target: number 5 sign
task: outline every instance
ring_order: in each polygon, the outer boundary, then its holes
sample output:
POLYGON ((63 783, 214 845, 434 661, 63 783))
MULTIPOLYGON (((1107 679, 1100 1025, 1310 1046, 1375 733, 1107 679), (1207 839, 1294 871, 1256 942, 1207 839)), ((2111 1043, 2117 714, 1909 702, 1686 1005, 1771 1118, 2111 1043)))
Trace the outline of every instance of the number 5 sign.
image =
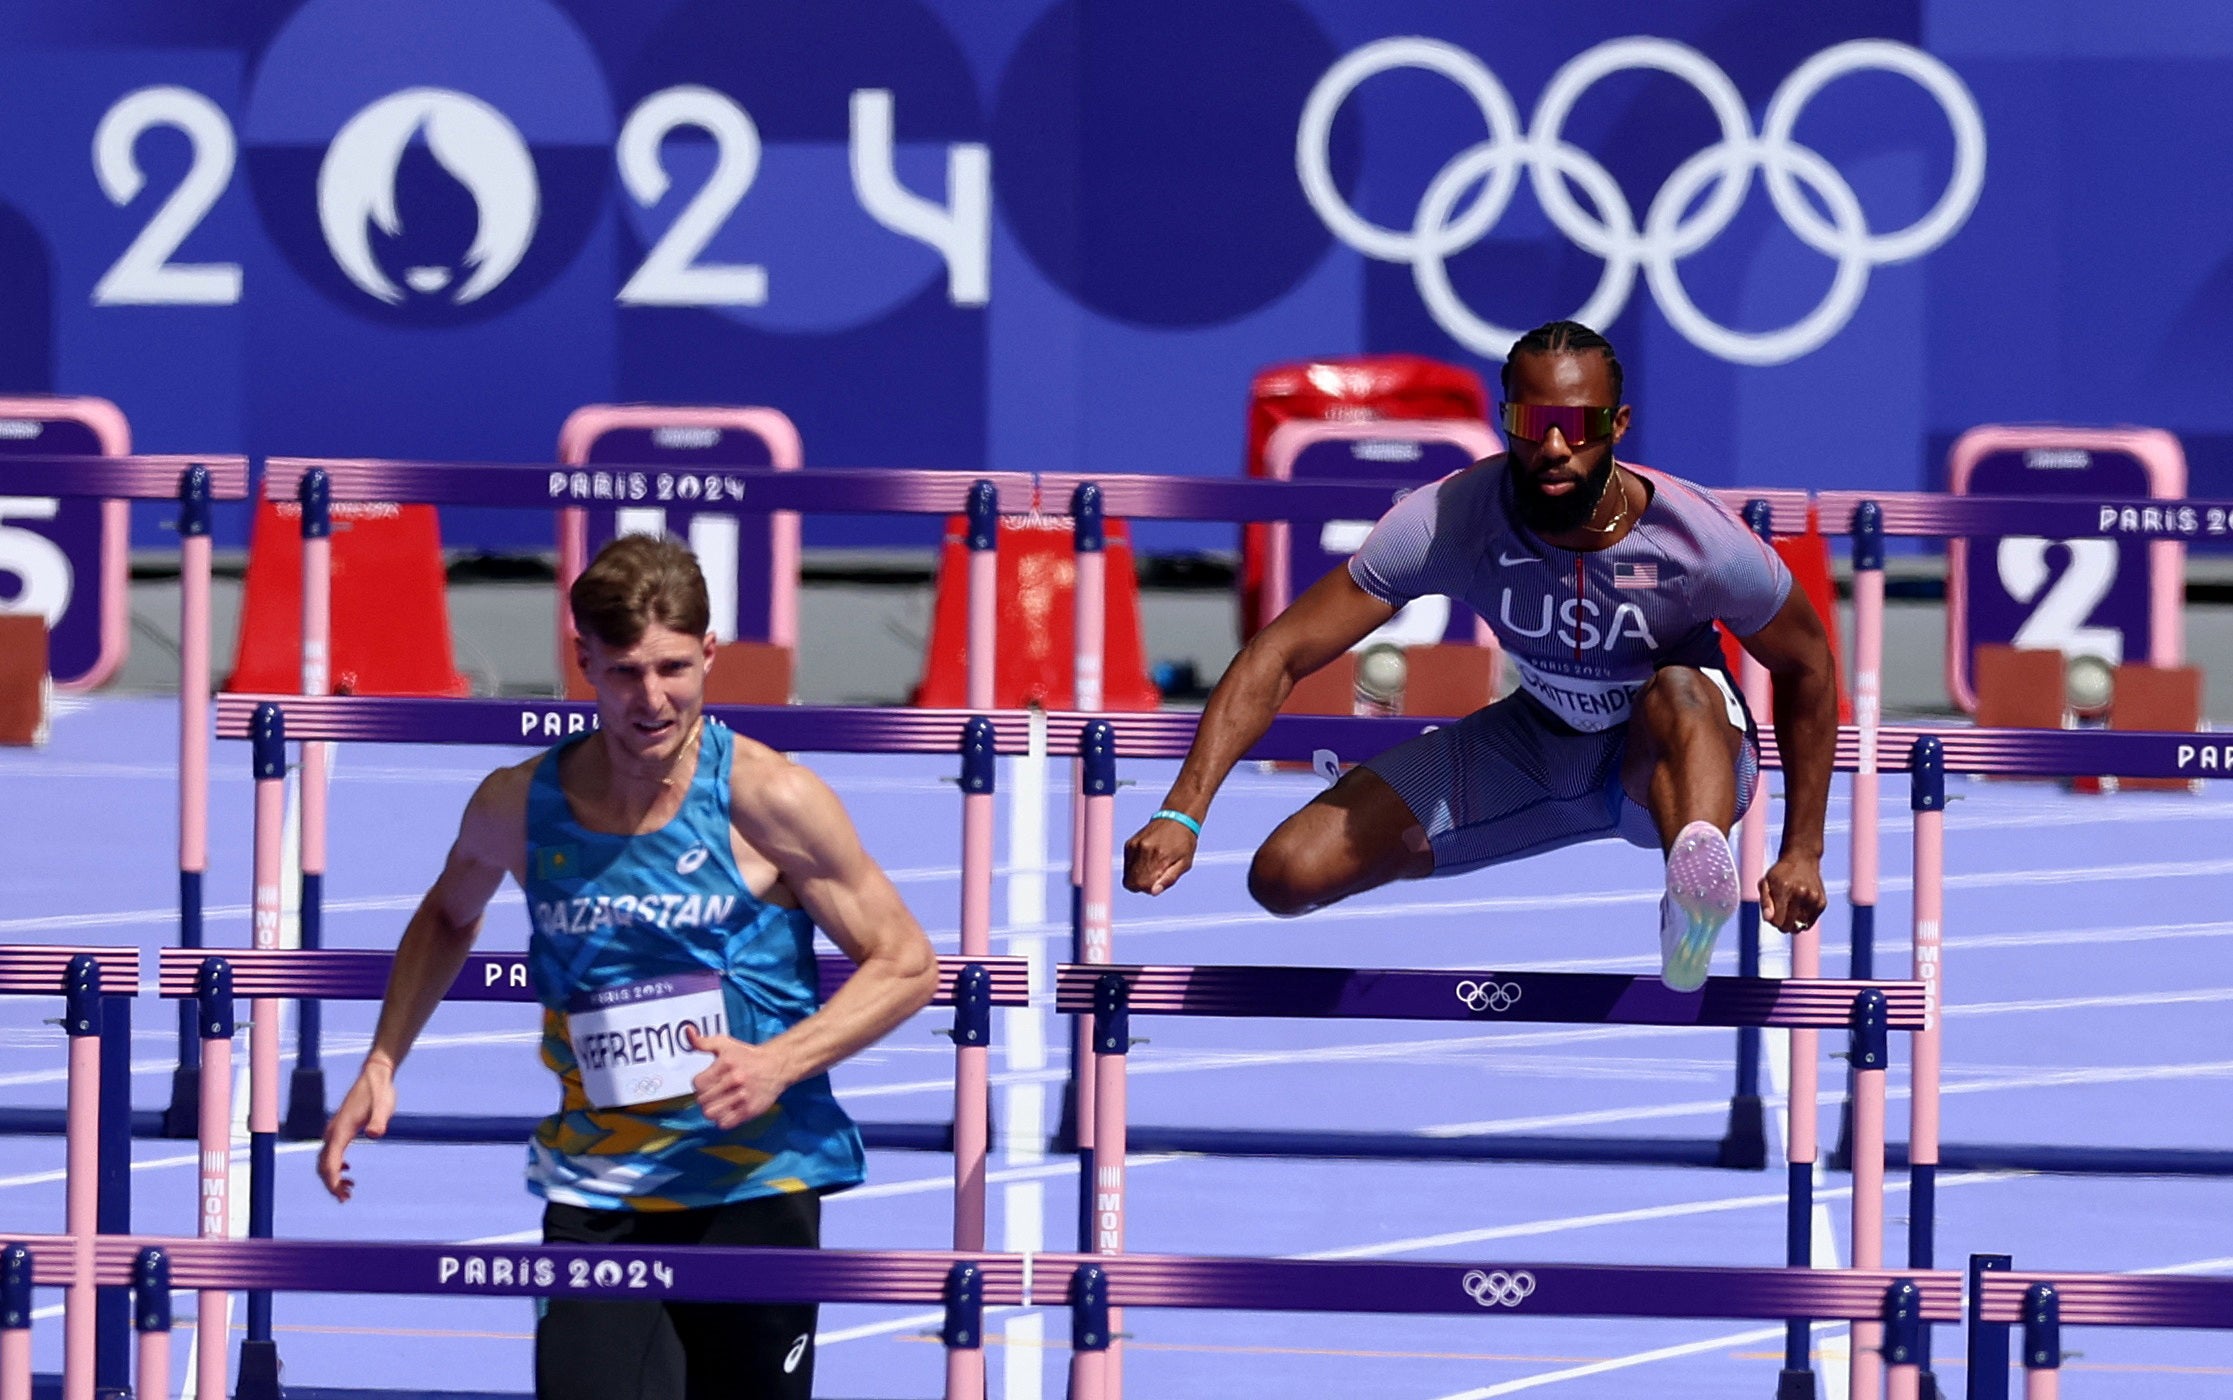
MULTIPOLYGON (((1995 643, 2089 656, 2112 666, 2131 660, 2170 666, 2183 662, 2183 545, 2175 541, 2137 541, 2088 537, 2063 540, 2016 535, 1949 542, 1948 675, 1954 698, 1966 711, 1976 709, 1973 660, 1977 645, 1995 643)), ((1949 485, 1954 494, 2076 496, 2099 500, 2182 497, 2186 490, 2186 465, 2177 440, 2161 430, 1983 426, 1963 434, 1951 452, 1949 485)))
MULTIPOLYGON (((0 612, 40 614, 49 628, 49 670, 59 688, 83 691, 103 683, 123 664, 128 640, 127 558, 128 503, 79 497, 29 497, 0 494, 0 612)), ((102 398, 0 397, 0 492, 6 488, 6 458, 13 456, 123 456, 130 453, 129 429, 120 410, 102 398)))

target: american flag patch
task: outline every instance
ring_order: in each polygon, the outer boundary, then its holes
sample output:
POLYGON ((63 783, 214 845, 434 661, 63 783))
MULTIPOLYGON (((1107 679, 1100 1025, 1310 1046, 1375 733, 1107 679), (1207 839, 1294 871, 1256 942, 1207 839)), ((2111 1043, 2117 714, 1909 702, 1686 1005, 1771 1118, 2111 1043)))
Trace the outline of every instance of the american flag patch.
POLYGON ((1632 590, 1655 589, 1659 584, 1659 571, 1657 563, 1614 562, 1613 567, 1613 586, 1619 590, 1632 590))

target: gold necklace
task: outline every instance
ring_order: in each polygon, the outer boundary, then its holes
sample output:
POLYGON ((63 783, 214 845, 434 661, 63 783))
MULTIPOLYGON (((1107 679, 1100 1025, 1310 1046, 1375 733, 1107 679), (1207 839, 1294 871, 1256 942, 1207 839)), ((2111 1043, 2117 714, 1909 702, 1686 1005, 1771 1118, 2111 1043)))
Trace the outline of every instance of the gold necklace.
POLYGON ((1608 488, 1617 488, 1620 493, 1620 508, 1613 521, 1602 527, 1586 524, 1580 528, 1599 535, 1608 535, 1616 531, 1627 518, 1629 503, 1625 488, 1621 483, 1622 475, 1616 461, 1608 488))

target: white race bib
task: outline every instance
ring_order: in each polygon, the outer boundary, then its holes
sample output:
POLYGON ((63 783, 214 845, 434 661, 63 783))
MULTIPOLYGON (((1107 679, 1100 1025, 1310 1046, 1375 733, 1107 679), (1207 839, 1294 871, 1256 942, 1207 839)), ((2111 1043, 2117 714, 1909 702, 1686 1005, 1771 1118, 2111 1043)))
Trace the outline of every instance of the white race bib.
POLYGON ((600 1109, 627 1107, 689 1095, 695 1075, 713 1061, 710 1054, 690 1049, 685 1027, 695 1028, 701 1035, 727 1035, 724 993, 720 976, 712 971, 695 971, 581 993, 569 1001, 567 1021, 569 1037, 587 1098, 600 1109))
POLYGON ((1525 660, 1515 657, 1517 675, 1524 689, 1575 730, 1596 733, 1623 724, 1630 720, 1633 696, 1649 678, 1648 674, 1640 680, 1606 680, 1548 675, 1527 664, 1525 660))

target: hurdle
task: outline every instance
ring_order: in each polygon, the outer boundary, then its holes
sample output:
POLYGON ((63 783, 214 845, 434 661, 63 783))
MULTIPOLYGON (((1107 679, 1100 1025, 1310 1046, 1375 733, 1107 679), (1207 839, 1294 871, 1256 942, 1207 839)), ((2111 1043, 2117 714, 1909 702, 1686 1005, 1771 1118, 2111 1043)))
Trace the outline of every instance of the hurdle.
MULTIPOLYGON (((1097 497, 1101 516, 1259 522, 1375 518, 1417 485, 1410 481, 1308 481, 1120 475, 992 473, 972 478, 949 472, 829 468, 723 468, 684 472, 668 467, 431 463, 363 459, 272 458, 266 474, 266 493, 281 498, 314 472, 326 474, 332 499, 552 509, 616 500, 672 501, 741 513, 964 513, 970 523, 971 695, 991 693, 995 516, 1037 510, 1042 500, 1068 498, 1076 514, 1097 497)), ((1524 1160, 1657 1163, 1758 1169, 1766 1165, 1758 1081, 1758 1032, 1741 1029, 1729 1125, 1719 1139, 1535 1138, 1540 1155, 1524 1160)), ((1788 534, 1805 528, 1809 493, 1787 490, 1719 491, 1725 503, 1763 502, 1774 530, 1788 534)), ((1073 810, 1073 951, 1095 941, 1078 881, 1084 827, 1073 810)), ((1072 1145, 1078 1124, 1092 1121, 1075 1108, 1086 1093, 1075 1054, 1060 1144, 1072 1145)), ((1416 1144, 1405 1136, 1374 1141, 1360 1134, 1354 1155, 1408 1157, 1416 1144)), ((1099 658, 1080 653, 1081 694, 1099 694, 1099 658)), ((1251 758, 1311 759, 1315 749, 1274 755, 1260 748, 1251 758)), ((920 1130, 870 1140, 873 1145, 903 1145, 920 1130)), ((1078 556, 1089 580, 1095 565, 1090 543, 1078 556)), ((1080 515, 1079 539, 1098 539, 1098 529, 1080 515)), ((1154 1150, 1154 1129, 1134 1130, 1144 1150, 1154 1150)), ((810 738, 783 748, 830 752, 810 738)), ((1090 607, 1087 587, 1079 589, 1078 607, 1090 607)), ((1099 629, 1081 627, 1079 637, 1099 638, 1099 629)), ((1338 748, 1353 758, 1376 752, 1338 748)), ((1184 746, 1154 757, 1182 757, 1184 746)), ((1757 957, 1757 929, 1748 940, 1757 957)), ((1749 937, 1740 930, 1740 957, 1749 937)))
MULTIPOLYGON (((113 1289, 96 1292, 89 1254, 97 1237, 130 1232, 129 1066, 106 1052, 106 1024, 118 1006, 128 1032, 130 999, 137 993, 139 949, 32 945, 0 947, 0 996, 59 996, 65 1004, 61 1023, 68 1045, 63 1121, 65 1144, 65 1231, 75 1241, 70 1252, 65 1309, 65 1356, 80 1380, 64 1400, 91 1400, 97 1386, 121 1385, 126 1369, 125 1296, 113 1289)), ((26 1301, 20 1322, 4 1326, 27 1329, 31 1312, 26 1301)), ((28 1347, 21 1357, 28 1397, 28 1347)))
MULTIPOLYGON (((2022 1327, 2021 1357, 2025 1372, 2024 1400, 2056 1400, 2064 1356, 2059 1330, 2065 1325, 2176 1329, 2233 1329, 2233 1278, 2103 1273, 2046 1273, 2015 1271, 1998 1266, 1977 1271, 1970 1299, 1972 1331, 1982 1339, 1981 1354, 1973 1358, 1967 1400, 2006 1400, 2009 1393, 2008 1350, 2010 1328, 2022 1327)), ((2005 1256, 1991 1257, 2003 1265, 2005 1256)))
MULTIPOLYGON (((518 700, 224 695, 217 702, 217 727, 221 738, 246 738, 254 709, 265 702, 283 707, 291 737, 350 742, 507 745, 541 743, 587 730, 595 721, 594 707, 586 703, 518 700)), ((1025 711, 976 716, 960 711, 788 706, 708 706, 707 713, 772 747, 788 751, 955 754, 971 719, 984 719, 992 754, 1027 753, 1033 716, 1025 711)), ((1880 732, 1879 744, 1908 745, 1927 738, 1938 740, 1947 766, 1958 771, 2035 771, 2065 760, 2071 743, 2105 745, 2087 760, 2143 776, 2175 771, 2174 746, 2193 747, 2196 736, 1945 729, 1900 725, 1880 732)), ((1595 1140, 1605 1149, 1580 1158, 1573 1139, 1356 1133, 1296 1151, 1332 1151, 1344 1156, 1492 1160, 1667 1162, 1720 1165, 1720 1139, 1595 1140)), ((1322 748, 1351 761, 1371 756, 1422 731, 1422 719, 1292 715, 1277 717, 1250 759, 1306 759, 1322 748)), ((1076 753, 1088 722, 1106 723, 1114 736, 1116 758, 1172 758, 1185 754, 1197 719, 1187 713, 1045 714, 1049 749, 1076 753)), ((1211 1151, 1206 1139, 1134 1126, 1135 1151, 1211 1151)), ((1836 768, 1850 773, 1858 760, 1860 740, 1851 728, 1840 731, 1836 768)), ((1243 1135, 1222 1149, 1253 1155, 1270 1144, 1243 1135)), ((1779 766, 1773 734, 1762 732, 1762 766, 1779 766)), ((517 1124, 506 1124, 500 1138, 452 1137, 448 1140, 515 1140, 517 1124)))
MULTIPOLYGON (((179 944, 200 947, 203 941, 203 878, 206 873, 210 716, 207 678, 210 662, 211 503, 247 499, 250 475, 246 457, 162 454, 119 457, 28 455, 0 457, 0 487, 14 495, 175 502, 181 573, 178 846, 179 944)), ((193 1113, 194 1060, 197 1044, 190 1021, 179 1025, 179 1064, 168 1109, 132 1120, 137 1135, 190 1136, 193 1113)), ((0 1106, 0 1133, 59 1133, 64 1129, 59 1115, 42 1110, 0 1106)), ((129 1064, 130 1001, 119 998, 104 1014, 106 1054, 129 1064)))
MULTIPOLYGON (((1132 1013, 1230 1017, 1355 1018, 1464 1022, 1848 1028, 1853 1034, 1853 1057, 1864 1087, 1852 1219, 1857 1271, 1881 1270, 1884 1183, 1882 1161, 1887 1030, 1923 1031, 1927 991, 1914 982, 1861 987, 1843 980, 1710 978, 1698 994, 1671 993, 1655 977, 1492 970, 1462 971, 1280 967, 1163 967, 1072 964, 1058 969, 1058 1010, 1092 1013, 1101 1154, 1091 1182, 1093 1234, 1084 1243, 1096 1258, 1122 1256, 1125 1226, 1125 1066, 1132 1013)), ((1878 1362, 1874 1338, 1861 1331, 1852 1346, 1852 1394, 1872 1394, 1878 1362)), ((1787 1362, 1778 1395, 1815 1393, 1803 1352, 1796 1367, 1787 1362), (1794 1392, 1793 1371, 1807 1376, 1804 1392, 1794 1392)), ((1793 1195, 1790 1210, 1803 1221, 1811 1212, 1811 1196, 1793 1195)), ((1804 1337, 1812 1314, 1786 1314, 1784 1320, 1804 1337)), ((1911 1338, 1906 1349, 1913 1359, 1928 1355, 1911 1338)), ((1120 1364, 1112 1343, 1111 1370, 1120 1364)))
MULTIPOLYGON (((280 704, 258 703, 247 720, 255 783, 253 837, 254 947, 235 956, 243 973, 231 985, 251 997, 249 1235, 257 1240, 273 1237, 280 1107, 278 998, 380 1000, 393 954, 279 948, 279 870, 283 852, 286 722, 280 704)), ((985 1167, 989 1139, 987 1054, 992 1007, 1029 1005, 1028 973, 1021 958, 942 958, 937 1003, 957 1009, 952 1035, 958 1056, 952 1149, 956 1157, 954 1231, 958 1247, 983 1248, 985 1167)), ((276 1394, 278 1369, 270 1290, 250 1291, 242 1364, 243 1388, 254 1394, 276 1394)), ((465 999, 534 1002, 525 953, 514 955, 470 954, 461 975, 465 999)), ((191 949, 166 949, 159 958, 159 984, 168 997, 200 996, 201 981, 214 965, 191 949)), ((981 781, 988 791, 963 798, 990 802, 990 727, 977 722, 963 726, 964 786, 981 781)), ((978 907, 989 909, 990 824, 973 847, 965 836, 965 857, 974 852, 982 868, 978 907)), ((841 985, 851 968, 844 958, 831 958, 817 964, 824 998, 841 985)), ((537 1118, 505 1123, 513 1140, 531 1135, 537 1118)), ((228 1092, 205 1075, 201 1091, 205 1103, 228 1092)))
MULTIPOLYGON (((983 1400, 982 1315, 986 1307, 1068 1307, 1073 1315, 1073 1394, 1081 1400, 1114 1400, 1107 1364, 1112 1311, 1122 1307, 1316 1313, 1408 1314, 1496 1318, 1543 1317, 1776 1319, 1797 1311, 1828 1320, 1879 1321, 1896 1309, 1921 1322, 1957 1322, 1962 1316, 1961 1275, 1947 1272, 1815 1271, 1766 1268, 1584 1265, 1497 1260, 1437 1262, 1317 1261, 1206 1256, 1015 1254, 712 1247, 462 1245, 454 1243, 103 1238, 90 1252, 72 1235, 25 1235, 0 1247, 0 1400, 29 1395, 28 1330, 11 1325, 14 1300, 37 1286, 66 1286, 79 1271, 74 1257, 86 1253, 92 1279, 103 1286, 140 1285, 141 1358, 168 1355, 148 1334, 167 1331, 168 1307, 155 1296, 165 1287, 220 1293, 240 1289, 477 1297, 658 1298, 732 1303, 813 1302, 932 1304, 941 1307, 947 1400, 983 1400)), ((1917 1395, 1903 1363, 1891 1378, 1894 1400, 1917 1395)))
MULTIPOLYGON (((1897 732, 1880 727, 1880 674, 1884 621, 1883 542, 1886 537, 1961 539, 2024 533, 2054 539, 2104 538, 2174 544, 2233 535, 2233 501, 2198 499, 2110 499, 1826 491, 1817 498, 1825 519, 1842 521, 1853 542, 1856 656, 1876 665, 1856 667, 1856 720, 1870 771, 1856 780, 1854 818, 1853 976, 1862 978, 1872 966, 1877 832, 1873 763, 1876 742, 1897 732), (1869 901, 1863 918, 1862 876, 1865 869, 1869 901)), ((2233 746, 2194 733, 1970 729, 1944 733, 1947 771, 2050 778, 2103 774, 2120 777, 2233 778, 2233 746)), ((1959 1170, 2020 1170, 2088 1174, 2233 1175, 2233 1151, 2177 1148, 2126 1148, 2013 1143, 1934 1143, 1930 1166, 1959 1170)), ((1934 910, 1930 952, 1934 959, 1942 936, 1934 910)), ((1917 976, 1922 976, 1923 938, 1917 937, 1917 976)), ((1893 1144, 1895 1161, 1912 1150, 1893 1144)))

